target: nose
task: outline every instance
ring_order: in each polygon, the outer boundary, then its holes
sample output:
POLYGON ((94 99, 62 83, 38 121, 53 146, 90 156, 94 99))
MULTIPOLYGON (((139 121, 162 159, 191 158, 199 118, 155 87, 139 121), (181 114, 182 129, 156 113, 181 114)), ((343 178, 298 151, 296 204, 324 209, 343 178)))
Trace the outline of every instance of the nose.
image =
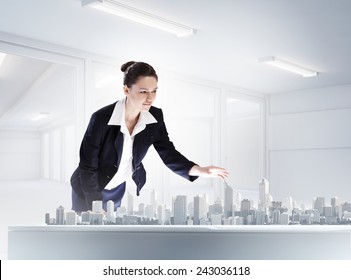
POLYGON ((155 98, 156 94, 153 92, 149 92, 147 96, 147 101, 153 101, 155 98))

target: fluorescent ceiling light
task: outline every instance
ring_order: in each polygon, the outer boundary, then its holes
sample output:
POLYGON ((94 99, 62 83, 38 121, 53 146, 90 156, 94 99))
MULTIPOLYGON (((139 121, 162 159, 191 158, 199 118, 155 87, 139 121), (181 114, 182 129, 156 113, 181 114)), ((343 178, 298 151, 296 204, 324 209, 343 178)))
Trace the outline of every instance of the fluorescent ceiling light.
POLYGON ((301 75, 304 77, 310 77, 317 76, 318 72, 306 68, 287 61, 271 56, 267 57, 261 58, 258 61, 262 63, 265 63, 279 68, 285 70, 301 75))
POLYGON ((31 121, 37 121, 46 117, 50 115, 50 113, 45 112, 41 112, 39 113, 33 117, 32 116, 31 121))
POLYGON ((0 53, 0 69, 6 56, 6 54, 1 52, 0 53))
POLYGON ((113 0, 81 0, 83 6, 87 6, 109 13, 143 24, 172 33, 180 37, 189 35, 193 34, 197 31, 192 28, 169 20, 149 13, 129 6, 123 4, 113 0))

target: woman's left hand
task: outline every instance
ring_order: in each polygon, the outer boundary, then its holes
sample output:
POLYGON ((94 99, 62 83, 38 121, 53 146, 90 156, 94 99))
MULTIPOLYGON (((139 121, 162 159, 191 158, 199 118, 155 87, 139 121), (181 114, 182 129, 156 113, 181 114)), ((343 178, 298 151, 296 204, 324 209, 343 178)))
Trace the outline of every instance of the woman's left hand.
POLYGON ((218 177, 224 180, 229 176, 229 174, 226 169, 219 167, 213 166, 201 167, 197 165, 195 165, 190 169, 189 174, 191 176, 210 177, 218 177))

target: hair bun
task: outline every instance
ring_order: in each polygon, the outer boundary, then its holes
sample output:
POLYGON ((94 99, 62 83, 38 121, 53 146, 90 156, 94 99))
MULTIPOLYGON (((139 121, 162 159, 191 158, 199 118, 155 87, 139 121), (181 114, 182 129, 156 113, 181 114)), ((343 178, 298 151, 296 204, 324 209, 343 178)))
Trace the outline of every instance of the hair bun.
POLYGON ((139 78, 144 77, 154 77, 157 81, 158 79, 156 72, 152 66, 144 62, 140 62, 130 61, 121 66, 121 71, 124 72, 123 85, 128 85, 126 86, 130 87, 137 82, 139 78))
POLYGON ((126 72, 128 68, 132 65, 136 63, 135 61, 131 61, 124 63, 121 67, 121 71, 124 72, 126 72))

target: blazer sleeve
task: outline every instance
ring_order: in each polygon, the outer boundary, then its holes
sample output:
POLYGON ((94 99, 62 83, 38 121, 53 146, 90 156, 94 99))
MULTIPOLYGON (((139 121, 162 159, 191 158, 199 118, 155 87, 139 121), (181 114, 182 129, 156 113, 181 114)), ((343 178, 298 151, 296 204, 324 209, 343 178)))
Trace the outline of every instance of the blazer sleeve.
POLYGON ((172 141, 170 141, 166 127, 163 117, 162 109, 159 109, 159 116, 157 119, 160 125, 159 130, 160 136, 159 140, 155 141, 153 144, 155 148, 165 165, 174 172, 179 175, 190 181, 196 180, 199 176, 190 176, 189 172, 192 167, 197 164, 189 160, 178 151, 176 149, 172 141))
POLYGON ((82 191, 85 197, 88 209, 90 209, 92 201, 97 200, 102 200, 102 196, 98 181, 99 154, 102 143, 103 135, 103 129, 104 125, 99 121, 99 117, 97 113, 94 113, 91 118, 88 126, 82 141, 80 149, 80 160, 79 164, 80 172, 80 183, 82 191))

